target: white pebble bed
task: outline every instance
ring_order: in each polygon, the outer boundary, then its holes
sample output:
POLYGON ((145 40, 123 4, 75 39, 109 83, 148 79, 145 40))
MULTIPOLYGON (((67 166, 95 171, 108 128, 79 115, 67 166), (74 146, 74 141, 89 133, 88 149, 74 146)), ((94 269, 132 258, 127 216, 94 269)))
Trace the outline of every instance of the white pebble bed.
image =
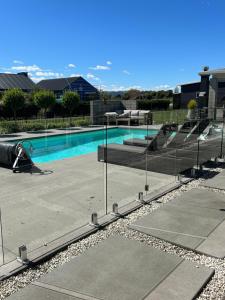
MULTIPOLYGON (((127 226, 135 221, 139 218, 151 213, 154 210, 159 208, 160 206, 187 191, 200 185, 200 183, 207 179, 208 175, 206 173, 205 177, 191 182, 178 189, 171 192, 155 201, 150 205, 146 205, 125 217, 127 218, 120 219, 94 234, 78 242, 71 245, 65 250, 56 255, 48 261, 35 267, 36 268, 29 269, 18 275, 10 278, 0 283, 0 299, 4 299, 10 295, 16 292, 20 289, 28 285, 33 281, 38 279, 45 274, 50 272, 59 266, 68 262, 76 256, 80 255, 89 248, 95 246, 95 245, 113 235, 120 235, 126 238, 138 241, 155 248, 160 249, 165 252, 182 257, 183 258, 195 262, 197 267, 200 265, 215 269, 215 274, 197 299, 201 300, 210 299, 223 299, 225 292, 225 259, 218 259, 196 253, 193 251, 182 248, 161 240, 139 232, 129 229, 127 226)), ((222 168, 211 169, 211 170, 221 172, 222 168)), ((225 193, 225 191, 213 190, 216 192, 225 193)))

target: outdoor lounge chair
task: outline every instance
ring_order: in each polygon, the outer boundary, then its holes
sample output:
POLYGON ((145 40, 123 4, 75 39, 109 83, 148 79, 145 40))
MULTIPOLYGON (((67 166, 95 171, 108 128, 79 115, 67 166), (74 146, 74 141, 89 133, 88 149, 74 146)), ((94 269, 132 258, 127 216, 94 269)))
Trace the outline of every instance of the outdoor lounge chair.
POLYGON ((110 144, 106 146, 98 146, 98 161, 106 161, 110 163, 132 167, 145 170, 164 173, 174 175, 182 172, 192 167, 196 164, 201 164, 210 159, 213 153, 213 149, 210 147, 207 151, 206 143, 209 147, 209 141, 202 141, 200 149, 197 139, 199 135, 197 132, 201 133, 207 125, 208 121, 204 122, 200 121, 195 123, 194 127, 187 130, 187 124, 185 123, 181 126, 177 134, 170 141, 165 143, 161 148, 155 147, 157 138, 157 136, 160 137, 160 133, 151 139, 149 144, 145 142, 147 147, 144 146, 144 142, 136 141, 136 145, 134 145, 135 139, 133 140, 133 144, 129 145, 110 144), (141 146, 137 143, 143 143, 141 146))
POLYGON ((154 151, 161 148, 164 145, 171 134, 172 132, 169 131, 167 125, 162 125, 159 130, 157 134, 152 136, 146 136, 145 139, 136 138, 125 140, 124 140, 123 144, 126 145, 137 146, 141 147, 145 147, 147 151, 154 151))

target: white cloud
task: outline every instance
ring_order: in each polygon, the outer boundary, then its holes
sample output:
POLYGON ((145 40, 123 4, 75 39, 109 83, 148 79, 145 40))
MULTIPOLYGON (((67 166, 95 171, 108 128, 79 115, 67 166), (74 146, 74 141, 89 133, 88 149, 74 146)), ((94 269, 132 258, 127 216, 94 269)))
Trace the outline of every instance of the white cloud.
POLYGON ((108 66, 98 65, 94 67, 89 67, 89 69, 96 70, 108 70, 112 69, 108 66))
POLYGON ((125 86, 114 84, 109 85, 111 86, 106 86, 104 90, 109 91, 126 91, 132 89, 144 90, 143 89, 142 87, 138 85, 129 86, 125 86))
POLYGON ((143 88, 139 85, 132 85, 134 86, 130 86, 126 89, 128 90, 133 89, 142 90, 143 88))
POLYGON ((152 88, 149 89, 152 90, 157 90, 155 91, 162 90, 171 90, 169 89, 173 90, 175 88, 167 84, 162 84, 157 86, 156 86, 152 88))
POLYGON ((108 65, 112 65, 112 62, 111 61, 107 61, 106 64, 108 65))
POLYGON ((68 68, 75 68, 76 66, 74 64, 70 63, 69 65, 68 63, 68 68))
POLYGON ((23 61, 19 60, 13 60, 13 63, 16 64, 24 64, 23 61))
POLYGON ((35 73, 36 76, 51 77, 61 77, 65 75, 63 73, 53 72, 47 72, 39 71, 35 73))
POLYGON ((42 80, 45 80, 47 78, 43 77, 36 77, 30 76, 31 80, 35 82, 36 83, 37 83, 42 80))
POLYGON ((128 71, 127 70, 123 70, 123 73, 127 75, 128 75, 132 74, 128 71))
POLYGON ((111 83, 110 87, 107 88, 108 91, 122 91, 127 89, 123 86, 112 84, 111 83))
POLYGON ((86 77, 87 77, 87 79, 98 81, 100 81, 100 78, 99 78, 94 75, 90 73, 88 73, 86 77))
POLYGON ((11 67, 12 70, 21 71, 28 72, 37 71, 41 71, 41 68, 34 64, 35 65, 27 66, 15 66, 11 67))
POLYGON ((82 77, 83 75, 78 73, 77 73, 70 74, 70 77, 82 77))

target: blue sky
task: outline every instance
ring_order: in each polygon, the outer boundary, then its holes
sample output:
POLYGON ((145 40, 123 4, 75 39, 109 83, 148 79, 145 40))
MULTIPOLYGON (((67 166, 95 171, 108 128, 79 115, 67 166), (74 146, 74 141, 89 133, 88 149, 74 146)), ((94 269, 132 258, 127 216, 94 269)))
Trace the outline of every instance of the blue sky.
POLYGON ((199 80, 198 73, 203 65, 207 65, 211 68, 220 68, 225 67, 225 0, 99 0, 0 0, 1 9, 0 20, 0 72, 11 72, 28 71, 31 77, 36 81, 46 78, 50 78, 80 74, 93 84, 106 90, 123 90, 133 87, 144 89, 157 89, 174 87, 179 83, 199 80))

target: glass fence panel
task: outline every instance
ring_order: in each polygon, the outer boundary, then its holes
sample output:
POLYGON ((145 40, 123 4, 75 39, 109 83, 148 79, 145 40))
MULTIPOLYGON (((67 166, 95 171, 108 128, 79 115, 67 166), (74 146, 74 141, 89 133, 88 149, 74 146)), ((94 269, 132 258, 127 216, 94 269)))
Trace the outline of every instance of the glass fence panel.
MULTIPOLYGON (((104 114, 100 112, 95 114, 95 121, 89 117, 45 118, 30 120, 9 121, 8 126, 5 120, 4 127, 12 126, 10 132, 1 133, 0 141, 7 141, 8 149, 12 149, 13 153, 12 158, 5 167, 0 166, 1 188, 1 197, 0 204, 2 221, 3 245, 1 241, 1 252, 4 250, 1 256, 1 264, 14 260, 19 255, 18 248, 22 245, 27 245, 28 257, 33 254, 35 250, 49 247, 54 244, 61 243, 61 238, 72 232, 79 227, 89 223, 93 212, 97 212, 100 218, 105 212, 105 162, 98 160, 98 146, 104 144, 106 136, 104 114), (15 172, 12 172, 12 166, 19 152, 21 156, 15 166, 15 172), (29 159, 30 156, 33 166, 29 159), (17 145, 20 140, 20 146, 17 145)), ((3 159, 5 148, 0 146, 0 160, 3 159)))
MULTIPOLYGON (((177 164, 176 153, 175 149, 169 149, 168 145, 173 139, 176 134, 177 128, 177 117, 176 113, 170 114, 171 118, 166 120, 164 124, 153 125, 149 125, 148 128, 149 130, 154 127, 157 128, 157 132, 154 138, 148 137, 148 146, 146 152, 146 183, 148 186, 148 193, 149 197, 153 192, 154 196, 156 192, 160 193, 167 190, 170 186, 176 182, 177 178, 177 164)), ((165 115, 166 111, 161 113, 165 115)), ((153 124, 154 122, 154 113, 153 115, 153 124)))
MULTIPOLYGON (((109 125, 107 129, 107 143, 105 149, 107 168, 107 204, 108 202, 107 212, 111 212, 113 203, 117 203, 120 208, 136 200, 140 192, 143 193, 145 189, 145 153, 146 143, 145 136, 148 134, 146 124, 148 116, 144 113, 140 114, 135 110, 131 110, 126 115, 122 111, 117 117, 113 124, 109 125)), ((157 130, 152 130, 149 134, 154 135, 157 130)))

